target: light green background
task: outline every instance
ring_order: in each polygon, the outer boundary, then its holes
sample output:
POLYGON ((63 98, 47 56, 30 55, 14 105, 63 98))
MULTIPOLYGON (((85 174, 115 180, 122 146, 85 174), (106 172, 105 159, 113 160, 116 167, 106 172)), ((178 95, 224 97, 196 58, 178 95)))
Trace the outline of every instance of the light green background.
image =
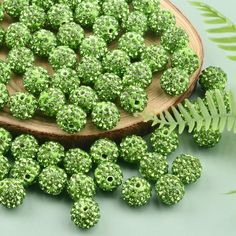
MULTIPOLYGON (((23 205, 15 210, 10 210, 0 207, 0 236, 71 236, 78 235, 101 236, 118 236, 122 235, 137 236, 152 236, 156 235, 175 236, 236 236, 236 195, 226 195, 223 193, 236 188, 236 135, 225 131, 221 143, 212 149, 200 149, 193 144, 191 136, 186 134, 182 135, 180 146, 176 152, 169 159, 170 163, 178 153, 186 153, 198 156, 201 160, 203 165, 203 177, 195 184, 191 185, 186 188, 186 194, 184 200, 176 206, 168 207, 161 205, 157 200, 154 194, 150 203, 145 207, 138 209, 134 209, 126 206, 120 199, 119 190, 113 194, 105 194, 99 192, 96 198, 100 205, 101 211, 101 219, 97 226, 88 231, 82 231, 76 228, 70 220, 70 214, 71 202, 67 199, 62 197, 54 198, 35 190, 29 191, 23 205)), ((204 66, 211 65, 221 66, 228 73, 229 81, 228 87, 234 90, 236 95, 236 63, 225 58, 225 52, 217 48, 215 44, 209 41, 205 30, 206 26, 202 22, 202 18, 197 10, 185 0, 174 0, 173 2, 181 9, 196 27, 200 34, 204 44, 205 54, 205 62, 204 66)), ((236 23, 236 2, 233 0, 220 1, 208 0, 206 2, 218 9, 236 23)), ((125 167, 125 176, 138 175, 137 171, 131 167, 125 167)))

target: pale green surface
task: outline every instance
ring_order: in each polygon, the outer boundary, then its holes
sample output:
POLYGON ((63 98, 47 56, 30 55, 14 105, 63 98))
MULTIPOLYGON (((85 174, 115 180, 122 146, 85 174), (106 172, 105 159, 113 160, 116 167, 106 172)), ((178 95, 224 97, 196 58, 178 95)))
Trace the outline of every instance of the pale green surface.
MULTIPOLYGON (((158 236, 156 235, 174 236, 232 236, 236 235, 236 230, 235 226, 236 218, 236 195, 226 195, 223 193, 236 188, 236 135, 231 133, 225 132, 221 143, 213 149, 200 149, 193 144, 191 136, 185 134, 181 136, 181 143, 179 148, 169 160, 172 161, 174 156, 180 153, 186 153, 198 156, 201 160, 204 168, 202 179, 195 184, 188 187, 184 200, 179 204, 173 207, 166 207, 160 204, 154 196, 148 206, 138 209, 129 208, 120 200, 119 191, 114 194, 98 194, 97 199, 100 204, 102 217, 98 225, 94 228, 88 231, 82 231, 76 228, 70 220, 69 213, 71 205, 70 201, 64 198, 53 198, 34 190, 28 193, 24 205, 15 210, 10 210, 0 207, 0 236, 71 236, 75 235, 104 236, 118 236, 122 235, 137 236, 158 236)), ((205 66, 210 65, 215 65, 220 66, 228 73, 229 79, 229 87, 233 89, 236 95, 236 62, 226 59, 224 51, 217 48, 216 45, 208 40, 205 30, 205 26, 199 13, 196 9, 188 4, 186 0, 174 0, 173 2, 182 9, 199 31, 204 43, 205 51, 205 66)), ((233 0, 217 1, 211 0, 206 1, 219 10, 230 18, 236 23, 236 14, 235 16, 236 2, 233 0)), ((125 171, 126 177, 137 174, 135 168, 130 167, 130 169, 126 167, 125 171)))

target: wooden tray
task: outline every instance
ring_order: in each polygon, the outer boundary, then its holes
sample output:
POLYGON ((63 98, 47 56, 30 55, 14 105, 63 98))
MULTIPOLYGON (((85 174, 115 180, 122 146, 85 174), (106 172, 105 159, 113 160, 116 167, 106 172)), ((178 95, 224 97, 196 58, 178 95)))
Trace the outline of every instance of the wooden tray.
MULTIPOLYGON (((85 128, 79 133, 71 135, 64 132, 57 127, 54 120, 50 120, 42 117, 37 116, 30 120, 22 121, 15 119, 9 114, 7 109, 0 113, 0 126, 5 127, 9 130, 19 133, 29 133, 34 135, 39 138, 55 140, 70 146, 86 146, 98 138, 107 137, 116 140, 118 140, 125 136, 132 134, 146 134, 150 129, 150 124, 143 122, 143 117, 135 117, 126 113, 121 109, 121 119, 116 128, 110 131, 103 131, 96 129, 89 119, 85 128)), ((189 89, 182 95, 178 97, 170 97, 163 92, 160 87, 159 80, 161 73, 155 74, 153 81, 148 90, 148 94, 149 100, 148 105, 145 111, 157 114, 180 102, 190 95, 194 88, 196 83, 202 66, 203 58, 203 49, 200 37, 192 25, 180 11, 169 1, 163 0, 161 3, 162 8, 168 9, 176 15, 177 25, 185 29, 190 38, 190 47, 194 49, 200 59, 200 65, 197 71, 192 75, 189 89)), ((10 94, 23 90, 22 79, 14 75, 8 86, 10 94)), ((46 62, 37 57, 36 64, 47 68, 50 73, 52 73, 52 69, 46 62)), ((158 42, 158 39, 151 35, 146 36, 146 43, 147 45, 154 42, 158 42)), ((0 51, 0 58, 5 58, 8 52, 6 48, 0 51)), ((7 18, 2 24, 5 28, 9 25, 10 19, 7 18)), ((114 44, 110 46, 114 48, 114 44)))

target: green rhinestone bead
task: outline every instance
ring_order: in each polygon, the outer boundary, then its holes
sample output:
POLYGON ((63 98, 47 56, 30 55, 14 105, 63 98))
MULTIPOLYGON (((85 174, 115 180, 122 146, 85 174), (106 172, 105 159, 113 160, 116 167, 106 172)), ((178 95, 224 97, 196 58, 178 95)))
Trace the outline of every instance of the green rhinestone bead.
POLYGON ((2 3, 0 6, 0 20, 1 22, 4 18, 4 11, 2 3))
POLYGON ((87 86, 82 86, 78 88, 73 90, 72 91, 70 94, 69 99, 71 103, 80 107, 87 113, 90 113, 93 108, 98 101, 98 97, 97 94, 91 87, 87 86))
POLYGON ((37 95, 43 91, 49 88, 51 82, 51 78, 49 75, 47 70, 41 67, 34 66, 27 69, 23 77, 23 83, 26 90, 31 93, 35 95, 37 95))
POLYGON ((121 106, 126 112, 131 113, 135 113, 143 111, 146 107, 148 102, 148 98, 147 94, 145 90, 139 87, 135 86, 131 86, 124 88, 120 96, 120 104, 121 106))
POLYGON ((5 40, 5 32, 6 34, 5 30, 1 27, 0 28, 0 45, 3 45, 5 40))
POLYGON ((190 155, 183 154, 176 157, 176 158, 173 163, 172 168, 172 173, 178 177, 182 182, 183 184, 187 184, 195 182, 200 178, 202 170, 202 167, 199 159, 190 155))
POLYGON ((70 48, 66 46, 59 46, 57 47, 52 49, 51 53, 49 55, 49 62, 53 68, 53 69, 57 70, 64 67, 70 68, 74 68, 77 62, 77 56, 75 52, 70 48))
POLYGON ((103 16, 98 17, 95 21, 94 25, 93 26, 93 30, 94 34, 102 38, 107 42, 110 42, 115 39, 118 35, 120 29, 119 28, 119 22, 114 18, 116 17, 103 15, 103 16))
POLYGON ((184 48, 188 46, 189 41, 189 37, 187 33, 186 33, 184 29, 177 27, 171 27, 164 32, 161 37, 161 44, 165 49, 171 53, 175 52, 176 50, 184 48))
POLYGON ((75 22, 79 24, 84 27, 91 27, 94 23, 97 18, 100 14, 101 9, 97 1, 95 1, 83 0, 82 2, 78 3, 74 13, 74 18, 75 22))
POLYGON ((139 171, 142 176, 148 180, 157 182, 160 178, 162 176, 168 173, 168 163, 165 157, 160 154, 156 153, 146 153, 143 157, 140 163, 139 171))
POLYGON ((188 88, 190 83, 189 76, 186 70, 182 70, 182 69, 175 67, 177 68, 170 68, 165 71, 164 72, 161 77, 160 82, 161 88, 168 94, 172 96, 177 96, 183 94, 188 88))
POLYGON ((30 2, 30 0, 4 0, 3 3, 3 8, 8 15, 14 18, 18 18, 20 15, 20 14, 24 8, 29 6, 30 2))
POLYGON ((100 59, 105 56, 105 55, 107 52, 107 47, 106 43, 103 38, 93 35, 91 35, 87 37, 82 41, 80 48, 80 53, 82 57, 87 56, 94 57, 98 59, 100 59))
POLYGON ((36 5, 42 8, 46 11, 47 11, 58 1, 56 0, 31 0, 32 4, 32 5, 36 5))
POLYGON ((225 88, 227 81, 227 76, 225 72, 220 68, 218 67, 210 66, 205 69, 204 69, 199 77, 199 82, 202 87, 204 90, 221 89, 225 89, 225 88))
POLYGON ((189 75, 190 75, 197 70, 196 69, 199 67, 199 59, 198 57, 192 49, 188 48, 182 48, 184 49, 180 49, 174 52, 172 57, 171 60, 171 66, 175 68, 180 68, 178 69, 186 70, 189 75))
POLYGON ((94 86, 94 90, 96 91, 98 96, 100 100, 105 101, 113 101, 119 96, 121 92, 123 87, 122 85, 122 81, 120 77, 114 74, 110 73, 106 73, 104 74, 99 76, 99 77, 95 82, 94 86))
POLYGON ((36 155, 38 151, 39 145, 37 141, 32 135, 23 134, 19 136, 15 138, 15 139, 12 143, 11 148, 11 152, 15 159, 18 160, 22 158, 35 158, 36 155))
POLYGON ((83 28, 79 25, 73 22, 71 22, 69 23, 63 24, 59 29, 57 36, 58 41, 60 45, 68 46, 69 47, 76 50, 78 49, 81 43, 85 36, 83 28))
POLYGON ((21 74, 25 73, 26 69, 34 65, 33 64, 35 59, 34 58, 33 52, 29 49, 24 47, 20 47, 18 48, 13 48, 9 53, 7 59, 7 61, 12 71, 18 74, 21 74))
POLYGON ((119 76, 121 76, 125 73, 126 67, 130 65, 130 59, 127 53, 121 50, 117 49, 114 50, 107 53, 103 60, 103 66, 105 71, 111 73, 113 73, 119 76))
POLYGON ((104 191, 112 191, 116 189, 122 184, 123 174, 120 167, 116 164, 108 162, 104 162, 106 163, 101 163, 95 170, 94 174, 96 183, 97 183, 98 187, 104 191))
POLYGON ((114 128, 116 126, 120 119, 120 113, 117 107, 114 103, 108 102, 98 102, 94 107, 91 115, 93 124, 98 128, 104 130, 110 130, 114 128))
POLYGON ((103 2, 102 7, 103 12, 107 15, 115 17, 118 21, 122 21, 123 19, 127 19, 127 17, 129 13, 129 7, 128 3, 124 0, 107 0, 103 2))
POLYGON ((50 117, 55 117, 59 110, 61 110, 63 106, 64 106, 66 101, 64 93, 61 90, 57 88, 49 88, 49 89, 44 91, 41 93, 38 101, 39 107, 43 114, 50 117))
POLYGON ((166 156, 176 150, 178 146, 179 142, 178 136, 176 132, 174 131, 169 132, 171 131, 168 128, 164 127, 162 128, 158 128, 152 133, 150 138, 151 144, 153 148, 154 152, 156 152, 161 154, 164 156, 166 156))
POLYGON ((82 0, 58 0, 59 3, 67 5, 72 9, 75 9, 78 4, 81 3, 82 0))
POLYGON ((52 141, 48 141, 39 147, 37 155, 37 160, 40 165, 45 168, 46 167, 53 165, 57 165, 58 164, 63 160, 65 153, 64 147, 60 144, 56 142, 52 141))
POLYGON ((160 0, 133 0, 132 2, 134 9, 142 12, 146 14, 147 15, 149 14, 158 12, 160 9, 159 10, 160 4, 160 0))
POLYGON ((78 76, 76 71, 70 68, 63 68, 58 70, 57 70, 54 74, 52 78, 52 85, 53 87, 61 89, 62 92, 66 94, 68 94, 73 90, 78 88, 80 84, 80 80, 78 76))
POLYGON ((220 134, 219 130, 214 130, 211 128, 207 130, 206 130, 204 126, 199 130, 198 132, 196 128, 193 132, 193 138, 194 142, 200 146, 200 147, 204 147, 209 148, 213 147, 220 141, 221 137, 221 132, 220 134))
POLYGON ((133 32, 128 32, 124 34, 123 34, 119 40, 118 43, 118 49, 122 50, 128 54, 128 55, 131 59, 135 59, 139 58, 141 54, 144 50, 145 46, 144 38, 140 34, 133 32))
POLYGON ((159 35, 160 35, 164 32, 171 27, 173 27, 176 25, 176 21, 175 17, 170 11, 166 10, 160 10, 159 12, 155 13, 153 13, 149 16, 148 21, 149 28, 155 33, 159 35))
POLYGON ((22 204, 26 194, 24 187, 21 181, 17 179, 16 179, 7 178, 1 181, 0 182, 0 204, 8 208, 13 208, 17 207, 22 204))
POLYGON ((92 227, 96 224, 98 223, 100 216, 100 211, 98 203, 93 200, 94 199, 86 198, 82 198, 73 204, 71 211, 71 218, 75 225, 83 229, 87 229, 92 227))
POLYGON ((63 162, 66 173, 70 175, 81 173, 87 174, 91 169, 92 167, 92 159, 89 154, 82 150, 78 148, 73 148, 75 149, 69 149, 66 154, 63 162))
POLYGON ((151 84, 152 80, 152 72, 150 67, 143 62, 141 61, 139 62, 135 62, 131 64, 126 68, 126 72, 124 74, 122 84, 123 82, 123 86, 127 87, 132 85, 133 86, 141 87, 141 88, 145 89, 151 84))
POLYGON ((181 201, 184 195, 185 191, 183 183, 180 180, 177 176, 169 174, 162 176, 156 184, 155 188, 157 195, 162 203, 163 203, 167 205, 172 205, 176 204, 180 201, 181 201))
POLYGON ((21 180, 24 185, 27 186, 32 185, 36 180, 40 172, 40 167, 38 163, 35 160, 23 157, 15 162, 10 172, 10 175, 12 178, 21 180))
POLYGON ((94 182, 92 178, 91 177, 81 173, 77 173, 77 174, 72 175, 68 182, 67 186, 67 190, 70 196, 74 201, 77 201, 81 198, 86 197, 92 197, 95 195, 96 191, 96 187, 94 182))
POLYGON ((0 154, 2 154, 6 153, 9 149, 11 145, 12 139, 12 137, 10 133, 5 129, 0 127, 0 154))
POLYGON ((0 83, 7 84, 11 78, 11 70, 9 64, 4 61, 0 60, 0 83))
POLYGON ((7 30, 5 38, 5 41, 8 48, 19 47, 27 46, 29 44, 31 37, 30 31, 29 30, 26 25, 20 22, 18 22, 10 24, 7 30))
POLYGON ((65 106, 58 112, 56 117, 57 125, 64 131, 72 134, 80 131, 84 128, 87 122, 87 116, 85 112, 79 107, 75 105, 69 105, 65 106))
POLYGON ((73 13, 69 6, 64 4, 54 4, 49 10, 47 14, 47 18, 51 27, 55 29, 57 29, 62 25, 66 23, 72 22, 73 20, 73 13))
POLYGON ((64 189, 66 185, 67 181, 67 176, 64 170, 56 166, 49 166, 42 170, 42 171, 39 176, 39 185, 42 191, 43 191, 48 194, 53 195, 59 195, 64 189))
POLYGON ((138 163, 145 155, 148 149, 147 144, 143 138, 142 140, 142 137, 134 135, 132 135, 124 138, 120 144, 120 155, 126 162, 133 163, 138 163))
POLYGON ((151 186, 146 180, 139 177, 131 177, 123 183, 122 190, 122 198, 128 205, 133 206, 139 207, 145 205, 150 200, 151 196, 151 186))
POLYGON ((31 5, 24 8, 21 13, 20 16, 19 20, 28 27, 31 32, 33 32, 43 28, 44 25, 46 20, 46 14, 42 8, 35 5, 31 5))
POLYGON ((33 52, 38 55, 44 57, 48 57, 50 53, 57 45, 57 41, 56 37, 53 32, 43 29, 41 29, 33 34, 31 42, 30 41, 30 46, 33 52))
POLYGON ((3 109, 5 105, 7 105, 9 99, 9 95, 6 85, 5 85, 2 83, 0 83, 0 110, 1 110, 3 109))
POLYGON ((141 35, 142 35, 147 31, 148 27, 148 20, 145 14, 139 11, 134 11, 129 14, 127 19, 124 19, 122 25, 126 32, 135 32, 141 35))
MULTIPOLYGON (((10 167, 11 167, 9 162, 7 158, 1 154, 0 155, 0 181, 4 179, 7 174, 9 173, 10 167)), ((1 142, 1 138, 0 140, 1 142)))

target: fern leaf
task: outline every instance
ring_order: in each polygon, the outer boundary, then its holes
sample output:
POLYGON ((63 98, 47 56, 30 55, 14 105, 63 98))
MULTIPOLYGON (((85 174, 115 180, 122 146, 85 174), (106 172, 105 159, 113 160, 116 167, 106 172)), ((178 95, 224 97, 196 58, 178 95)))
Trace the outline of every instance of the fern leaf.
POLYGON ((217 19, 205 20, 204 21, 205 23, 210 24, 222 24, 227 22, 225 20, 220 18, 215 18, 217 19))
POLYGON ((183 119, 181 115, 175 107, 172 107, 172 111, 175 118, 178 124, 179 128, 179 132, 180 134, 183 133, 184 129, 185 129, 185 125, 186 125, 184 120, 183 119))
POLYGON ((207 32, 210 33, 218 33, 216 34, 221 33, 236 33, 236 30, 235 26, 231 25, 228 26, 220 27, 208 29, 207 32))
POLYGON ((227 51, 236 51, 236 45, 223 45, 219 44, 219 46, 218 44, 219 48, 223 49, 227 51))
POLYGON ((227 56, 227 58, 231 60, 236 61, 236 56, 227 56))
POLYGON ((227 44, 230 43, 228 44, 235 43, 236 41, 236 36, 231 36, 233 37, 229 37, 215 38, 209 38, 210 40, 217 43, 227 44))

